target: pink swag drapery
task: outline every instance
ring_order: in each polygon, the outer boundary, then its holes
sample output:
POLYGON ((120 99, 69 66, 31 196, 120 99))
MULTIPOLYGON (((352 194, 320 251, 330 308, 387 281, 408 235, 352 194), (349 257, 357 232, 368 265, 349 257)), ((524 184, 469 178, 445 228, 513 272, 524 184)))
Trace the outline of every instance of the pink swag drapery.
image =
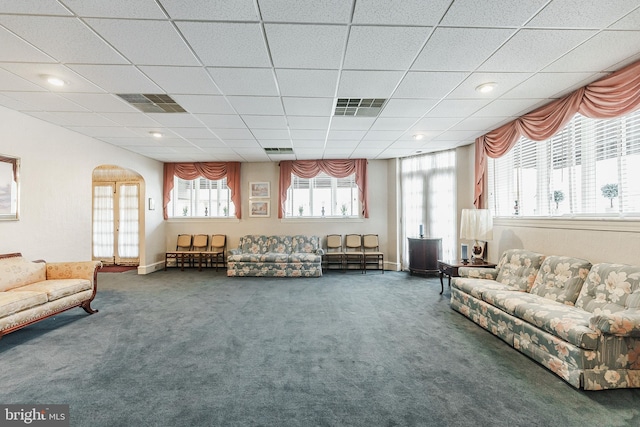
POLYGON ((19 159, 2 156, 0 156, 0 162, 3 162, 12 164, 13 172, 13 178, 14 182, 17 182, 18 178, 18 160, 19 159))
POLYGON ((325 172, 327 175, 338 178, 343 178, 355 173, 355 177, 356 183, 359 189, 359 199, 362 204, 362 213, 365 218, 369 218, 368 209, 367 172, 367 159, 357 159, 355 160, 317 160, 283 161, 280 162, 279 194, 278 213, 278 218, 283 218, 284 216, 287 191, 291 184, 291 175, 292 173, 299 177, 308 179, 316 176, 321 172, 325 172))
POLYGON ((476 139, 475 144, 475 176, 474 205, 479 208, 485 207, 484 189, 486 178, 486 157, 497 158, 503 156, 513 147, 521 136, 537 141, 546 140, 558 132, 578 113, 590 118, 611 118, 627 114, 635 110, 640 104, 640 60, 593 83, 581 88, 570 94, 535 110, 476 139))
POLYGON ((228 186, 231 193, 231 199, 234 204, 235 208, 236 217, 241 219, 240 162, 203 162, 201 163, 164 163, 164 182, 163 209, 164 219, 168 219, 167 207, 170 200, 171 192, 174 186, 174 176, 187 180, 192 180, 201 176, 211 180, 219 180, 226 177, 228 186))

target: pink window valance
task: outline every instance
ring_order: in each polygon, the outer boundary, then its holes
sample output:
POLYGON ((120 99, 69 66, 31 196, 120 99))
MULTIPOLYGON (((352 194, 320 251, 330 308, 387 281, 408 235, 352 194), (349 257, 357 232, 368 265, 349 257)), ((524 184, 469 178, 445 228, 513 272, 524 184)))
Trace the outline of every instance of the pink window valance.
POLYGON ((219 180, 226 177, 228 186, 231 194, 231 199, 234 204, 236 217, 241 219, 241 199, 240 162, 201 162, 199 163, 164 163, 164 182, 163 209, 164 219, 168 219, 167 207, 170 201, 171 192, 174 186, 174 176, 187 180, 191 180, 202 177, 212 180, 219 180))
POLYGON ((312 178, 323 172, 330 176, 337 178, 343 178, 355 173, 355 178, 359 191, 359 199, 362 205, 362 214, 365 218, 369 218, 368 209, 367 174, 367 159, 355 159, 353 160, 317 160, 283 161, 280 162, 279 194, 278 213, 278 218, 283 218, 284 216, 287 191, 291 184, 291 175, 292 173, 299 177, 307 179, 312 178))
POLYGON ((486 157, 497 158, 503 156, 514 146, 521 136, 537 141, 544 141, 557 133, 578 113, 590 118, 612 118, 627 114, 640 107, 640 60, 593 83, 581 88, 570 94, 535 110, 476 139, 475 144, 475 174, 474 205, 479 208, 485 207, 484 189, 486 178, 486 157))
POLYGON ((13 174, 13 178, 14 182, 18 182, 18 159, 9 157, 1 156, 0 157, 0 162, 3 162, 12 164, 13 174))

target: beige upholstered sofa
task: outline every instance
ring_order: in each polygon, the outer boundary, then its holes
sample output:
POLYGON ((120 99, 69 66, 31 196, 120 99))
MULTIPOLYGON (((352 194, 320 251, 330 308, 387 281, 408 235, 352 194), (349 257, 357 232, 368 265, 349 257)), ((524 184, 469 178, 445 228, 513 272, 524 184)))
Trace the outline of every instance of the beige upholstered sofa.
POLYGON ((41 262, 32 262, 23 258, 20 253, 0 255, 0 338, 4 335, 51 316, 75 307, 82 307, 87 313, 92 314, 96 312, 90 305, 96 294, 97 272, 101 265, 99 261, 49 263, 41 262))
POLYGON ((575 387, 590 390, 640 387, 640 267, 618 264, 601 263, 592 265, 586 260, 563 256, 549 256, 525 250, 516 249, 506 251, 495 268, 464 267, 459 269, 460 277, 453 278, 451 292, 451 307, 503 340, 517 350, 535 360, 575 387))

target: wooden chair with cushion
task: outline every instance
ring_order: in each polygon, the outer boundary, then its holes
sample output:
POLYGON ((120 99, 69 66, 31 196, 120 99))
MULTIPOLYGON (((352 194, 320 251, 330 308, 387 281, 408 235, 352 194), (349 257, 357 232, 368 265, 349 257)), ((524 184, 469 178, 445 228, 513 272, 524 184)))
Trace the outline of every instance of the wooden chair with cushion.
POLYGON ((371 269, 378 270, 382 270, 382 274, 384 274, 384 254, 380 251, 379 246, 379 239, 377 234, 367 234, 363 236, 363 266, 365 274, 368 266, 374 267, 371 269))
POLYGON ((336 266, 340 269, 344 269, 344 253, 342 245, 342 235, 332 234, 327 236, 327 250, 323 256, 323 264, 324 268, 328 270, 332 266, 336 266))
POLYGON ((198 234, 194 235, 192 244, 190 258, 189 256, 191 266, 195 266, 196 258, 198 262, 199 271, 202 269, 202 253, 207 251, 209 243, 209 236, 206 234, 198 234))
POLYGON ((205 261, 205 266, 209 264, 213 267, 215 264, 216 272, 221 264, 224 268, 226 265, 225 253, 226 251, 226 235, 220 234, 215 234, 211 236, 210 245, 210 249, 202 253, 205 261))
POLYGON ((164 269, 167 270, 168 260, 171 259, 176 259, 176 268, 180 265, 182 270, 184 270, 184 264, 185 258, 189 259, 188 258, 191 254, 191 249, 193 238, 193 236, 189 234, 179 234, 177 240, 176 247, 175 251, 166 252, 165 257, 165 265, 164 269))
POLYGON ((364 272, 363 265, 364 267, 364 255, 362 247, 362 236, 359 234, 347 234, 345 240, 344 257, 344 261, 345 269, 349 270, 349 265, 357 265, 358 269, 362 272, 364 272))

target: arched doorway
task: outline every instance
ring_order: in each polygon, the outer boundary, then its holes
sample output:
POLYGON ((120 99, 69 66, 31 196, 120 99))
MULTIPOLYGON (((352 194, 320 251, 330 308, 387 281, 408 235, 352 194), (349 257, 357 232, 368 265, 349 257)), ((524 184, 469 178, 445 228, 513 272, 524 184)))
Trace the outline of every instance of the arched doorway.
POLYGON ((93 182, 92 231, 92 259, 101 261, 106 265, 119 265, 138 266, 140 262, 141 223, 144 212, 144 204, 142 195, 144 191, 144 179, 137 173, 114 165, 101 165, 94 169, 92 178, 93 182))

